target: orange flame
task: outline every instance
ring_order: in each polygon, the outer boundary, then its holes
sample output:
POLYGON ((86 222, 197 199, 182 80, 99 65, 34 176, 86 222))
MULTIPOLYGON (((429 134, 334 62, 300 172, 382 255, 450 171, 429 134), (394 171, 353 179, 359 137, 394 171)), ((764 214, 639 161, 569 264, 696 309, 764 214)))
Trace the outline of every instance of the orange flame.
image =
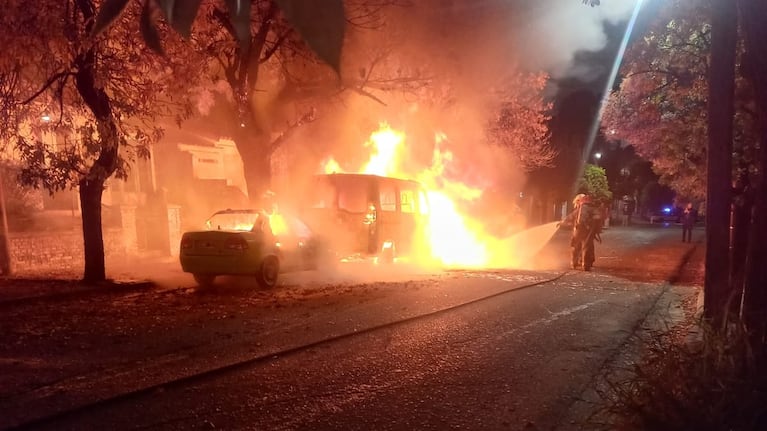
POLYGON ((331 157, 324 162, 323 163, 324 169, 324 173, 327 174, 339 173, 343 173, 343 169, 342 171, 340 164, 332 157, 331 157))
MULTIPOLYGON (((421 183, 426 190, 429 208, 427 232, 429 249, 432 257, 446 266, 475 267, 485 267, 495 264, 510 265, 513 257, 500 240, 485 233, 481 223, 462 214, 456 202, 468 203, 482 197, 482 190, 446 177, 445 170, 453 161, 453 153, 441 147, 447 138, 444 133, 435 134, 435 146, 432 156, 431 165, 417 172, 409 172, 401 166, 405 156, 405 133, 395 130, 385 123, 381 123, 379 130, 372 133, 364 147, 372 149, 369 160, 357 170, 351 172, 414 179, 421 183)), ((323 172, 328 173, 343 173, 341 166, 332 156, 323 162, 323 172)))
POLYGON ((399 174, 397 171, 399 158, 399 154, 404 147, 405 137, 404 133, 398 132, 390 128, 388 124, 382 123, 379 130, 372 133, 370 139, 365 143, 365 147, 373 148, 370 159, 365 166, 358 173, 386 176, 393 176, 399 174))
POLYGON ((269 223, 272 233, 276 236, 284 235, 288 233, 289 229, 287 221, 283 215, 276 212, 269 215, 269 223))

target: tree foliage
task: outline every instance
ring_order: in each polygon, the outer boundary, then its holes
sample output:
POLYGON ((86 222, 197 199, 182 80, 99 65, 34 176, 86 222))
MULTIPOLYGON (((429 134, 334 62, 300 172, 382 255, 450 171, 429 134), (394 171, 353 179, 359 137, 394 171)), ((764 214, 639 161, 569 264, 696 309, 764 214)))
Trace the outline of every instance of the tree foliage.
POLYGON ((0 39, 4 39, 3 76, 14 75, 15 82, 1 117, 8 122, 4 130, 6 142, 26 162, 21 177, 26 184, 55 191, 76 186, 83 177, 88 175, 106 178, 113 174, 109 170, 96 172, 93 168, 108 140, 113 139, 119 147, 113 172, 121 179, 128 175, 129 161, 148 156, 149 146, 157 142, 163 133, 158 120, 168 118, 179 122, 191 114, 192 106, 187 99, 177 97, 185 92, 194 75, 185 65, 190 60, 187 54, 164 58, 151 54, 142 46, 133 42, 134 27, 132 19, 140 12, 131 7, 119 24, 113 27, 108 36, 92 40, 88 38, 89 17, 80 12, 80 2, 92 10, 97 4, 87 1, 39 2, 36 8, 22 8, 22 2, 3 0, 10 3, 4 10, 16 10, 15 14, 3 15, 1 24, 5 30, 0 39), (115 136, 110 136, 101 130, 87 96, 81 93, 89 91, 78 79, 86 68, 93 68, 93 90, 102 90, 109 101, 110 121, 115 123, 115 136))
MULTIPOLYGON (((605 108, 602 124, 603 130, 612 137, 626 141, 634 147, 639 155, 651 161, 655 172, 660 176, 661 182, 668 185, 681 195, 702 201, 706 194, 706 152, 709 85, 708 81, 711 34, 708 4, 701 1, 673 1, 664 6, 660 16, 643 37, 635 42, 627 52, 621 72, 625 76, 618 90, 610 95, 605 108)), ((734 143, 736 155, 736 169, 748 170, 754 158, 755 117, 749 83, 741 76, 737 79, 736 132, 734 143)))
POLYGON ((605 169, 596 165, 590 164, 585 165, 583 175, 579 182, 578 191, 588 194, 598 201, 603 202, 609 202, 612 198, 612 193, 609 188, 608 180, 605 169))
POLYGON ((521 167, 528 171, 536 168, 551 167, 557 153, 549 142, 550 135, 547 124, 550 118, 548 113, 551 108, 551 104, 544 101, 542 94, 548 78, 543 74, 517 74, 505 80, 503 84, 495 93, 497 104, 491 111, 494 115, 488 122, 487 129, 488 140, 494 144, 506 147, 518 157, 521 167))
MULTIPOLYGON (((366 48, 363 55, 345 56, 340 66, 340 74, 316 56, 312 48, 277 2, 270 0, 252 1, 250 40, 246 48, 241 44, 224 11, 216 3, 203 3, 191 40, 201 54, 207 56, 210 76, 213 81, 226 83, 225 97, 219 98, 219 102, 229 107, 231 122, 218 132, 232 137, 243 160, 245 177, 250 198, 256 202, 271 185, 271 159, 276 150, 302 126, 315 120, 325 105, 339 100, 344 93, 351 91, 381 101, 373 92, 413 88, 420 86, 422 79, 410 76, 410 70, 389 68, 386 64, 390 54, 386 47, 366 48)), ((398 4, 397 0, 348 0, 345 4, 345 20, 356 33, 375 31, 381 25, 384 9, 398 4)), ((353 47, 355 41, 351 39, 345 42, 353 47)))
MULTIPOLYGON (((318 56, 338 72, 340 65, 340 60, 346 25, 346 19, 342 0, 324 0, 320 2, 309 0, 275 0, 275 4, 281 8, 283 14, 318 56)), ((140 17, 141 34, 147 46, 159 53, 163 53, 162 43, 157 21, 152 13, 156 6, 173 29, 187 39, 191 36, 192 26, 201 9, 201 0, 184 1, 168 0, 143 0, 142 13, 140 17)), ((225 25, 240 45, 242 51, 248 51, 253 41, 251 31, 251 1, 225 0, 226 12, 217 6, 227 20, 225 25)), ((122 16, 128 6, 128 0, 105 0, 102 5, 96 18, 92 33, 97 35, 109 28, 113 22, 122 16)))

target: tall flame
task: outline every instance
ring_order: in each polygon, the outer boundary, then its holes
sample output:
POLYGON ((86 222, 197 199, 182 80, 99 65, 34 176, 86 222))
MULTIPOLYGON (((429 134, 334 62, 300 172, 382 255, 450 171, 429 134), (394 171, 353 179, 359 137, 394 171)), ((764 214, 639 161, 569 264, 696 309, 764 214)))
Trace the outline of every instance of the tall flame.
POLYGON ((379 130, 372 133, 370 139, 365 143, 365 147, 371 148, 371 155, 369 160, 365 166, 360 170, 360 173, 384 176, 391 176, 401 173, 397 171, 399 158, 399 154, 404 148, 405 134, 391 129, 387 123, 382 123, 379 130))

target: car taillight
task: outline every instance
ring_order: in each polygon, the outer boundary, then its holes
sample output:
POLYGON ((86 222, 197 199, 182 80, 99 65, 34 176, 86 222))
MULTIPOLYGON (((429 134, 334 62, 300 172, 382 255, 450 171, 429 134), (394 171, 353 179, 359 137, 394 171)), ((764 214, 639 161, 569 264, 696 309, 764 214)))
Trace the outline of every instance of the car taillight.
POLYGON ((183 238, 180 245, 181 249, 191 249, 193 246, 193 241, 187 238, 183 238))
POLYGON ((226 240, 224 245, 226 249, 237 250, 241 251, 247 249, 248 247, 247 241, 241 238, 230 238, 226 240))

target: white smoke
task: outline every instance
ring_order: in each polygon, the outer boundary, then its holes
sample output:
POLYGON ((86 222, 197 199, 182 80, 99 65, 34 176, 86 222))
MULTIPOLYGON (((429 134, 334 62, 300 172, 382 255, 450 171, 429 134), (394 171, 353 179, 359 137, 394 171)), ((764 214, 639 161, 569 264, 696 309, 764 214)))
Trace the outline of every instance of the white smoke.
POLYGON ((576 77, 586 79, 593 79, 590 68, 581 64, 577 65, 573 62, 578 51, 596 52, 604 48, 608 42, 608 35, 604 32, 603 22, 615 24, 628 20, 638 0, 604 0, 599 7, 589 7, 578 0, 539 0, 525 2, 524 8, 518 8, 512 26, 514 51, 521 56, 528 68, 535 70, 546 70, 553 78, 576 77))

